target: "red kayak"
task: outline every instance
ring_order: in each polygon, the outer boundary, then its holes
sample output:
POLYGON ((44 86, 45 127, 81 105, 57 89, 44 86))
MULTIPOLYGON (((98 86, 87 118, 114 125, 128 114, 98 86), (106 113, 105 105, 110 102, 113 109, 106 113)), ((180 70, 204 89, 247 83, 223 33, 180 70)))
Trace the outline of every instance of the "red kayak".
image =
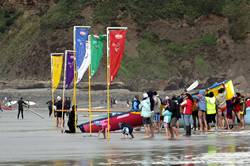
POLYGON ((1 106, 2 111, 3 110, 10 111, 16 109, 13 107, 5 106, 1 106))
MULTIPOLYGON (((142 124, 142 118, 140 112, 126 112, 124 113, 118 113, 110 116, 110 131, 120 130, 119 125, 119 123, 125 123, 131 125, 131 127, 135 127, 143 125, 142 124)), ((102 128, 102 124, 107 123, 108 118, 106 117, 104 118, 102 118, 94 120, 91 123, 92 128, 92 132, 95 133, 99 132, 102 128)), ((77 126, 80 128, 81 132, 86 133, 90 132, 90 126, 89 122, 87 122, 77 126)))

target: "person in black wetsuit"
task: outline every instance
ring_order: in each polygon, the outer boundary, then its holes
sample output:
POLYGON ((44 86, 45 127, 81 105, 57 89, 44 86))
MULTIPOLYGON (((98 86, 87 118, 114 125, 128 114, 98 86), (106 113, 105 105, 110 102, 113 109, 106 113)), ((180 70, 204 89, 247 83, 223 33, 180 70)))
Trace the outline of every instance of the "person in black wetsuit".
POLYGON ((119 123, 119 126, 122 131, 122 133, 125 139, 125 135, 126 136, 130 135, 132 139, 133 138, 134 138, 133 132, 133 128, 128 124, 121 122, 123 123, 119 123))
POLYGON ((50 100, 45 103, 48 105, 49 113, 49 117, 51 117, 52 111, 52 100, 50 100))
MULTIPOLYGON (((66 130, 63 132, 68 133, 76 133, 75 117, 75 107, 73 104, 71 112, 69 114, 68 123, 67 123, 69 130, 66 130)), ((77 105, 76 108, 77 110, 77 105)))
POLYGON ((23 105, 25 105, 29 107, 29 106, 25 101, 24 103, 22 96, 18 101, 18 112, 17 119, 19 119, 20 112, 23 120, 24 119, 23 112, 23 105))

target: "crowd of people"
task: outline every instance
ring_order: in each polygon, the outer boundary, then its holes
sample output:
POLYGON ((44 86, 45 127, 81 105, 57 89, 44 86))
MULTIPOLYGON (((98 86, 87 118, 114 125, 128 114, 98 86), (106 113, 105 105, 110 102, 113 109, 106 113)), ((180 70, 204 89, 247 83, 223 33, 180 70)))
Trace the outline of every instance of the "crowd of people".
MULTIPOLYGON (((57 96, 56 101, 55 99, 53 103, 52 100, 49 101, 45 104, 48 104, 49 113, 49 117, 51 117, 53 110, 54 108, 54 117, 56 117, 56 126, 59 127, 64 127, 65 123, 64 118, 65 120, 65 115, 68 115, 68 112, 71 108, 71 101, 70 97, 65 97, 64 101, 62 99, 60 96, 57 96), (64 107, 63 104, 63 102, 64 103, 64 107), (54 107, 53 105, 54 103, 54 107)), ((74 109, 73 107, 72 110, 74 109)))
POLYGON ((245 128, 244 114, 245 115, 247 111, 250 111, 250 98, 246 98, 238 92, 232 99, 228 100, 227 101, 225 85, 218 90, 218 95, 214 96, 216 95, 211 91, 207 90, 201 90, 196 94, 184 93, 178 96, 172 96, 171 98, 167 95, 164 99, 160 98, 156 91, 150 91, 146 93, 143 93, 141 102, 139 99, 139 96, 135 96, 132 102, 132 111, 140 111, 142 117, 143 123, 145 130, 146 138, 150 138, 154 137, 154 134, 161 131, 163 127, 166 131, 166 136, 169 140, 179 136, 179 122, 181 119, 184 123, 185 132, 185 136, 191 136, 193 130, 197 130, 205 132, 209 131, 218 130, 230 130, 234 128, 241 129, 245 128))

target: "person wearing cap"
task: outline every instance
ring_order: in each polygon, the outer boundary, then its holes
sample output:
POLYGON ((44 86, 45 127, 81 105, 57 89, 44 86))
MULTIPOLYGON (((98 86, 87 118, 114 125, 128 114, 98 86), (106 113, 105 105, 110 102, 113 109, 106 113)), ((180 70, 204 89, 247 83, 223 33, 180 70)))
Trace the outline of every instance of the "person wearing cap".
POLYGON ((144 127, 145 128, 146 138, 150 138, 154 137, 154 133, 152 125, 151 116, 152 112, 151 111, 150 104, 150 100, 147 93, 143 93, 143 98, 139 106, 140 111, 141 109, 141 114, 144 127))
POLYGON ((159 134, 161 128, 160 123, 160 115, 161 99, 160 100, 159 96, 155 90, 153 93, 154 104, 154 108, 153 110, 154 116, 153 114, 154 118, 153 116, 154 124, 155 129, 158 131, 159 134))
POLYGON ((164 101, 165 105, 165 109, 164 110, 162 113, 162 114, 164 117, 163 121, 165 130, 166 130, 166 135, 167 139, 170 139, 171 138, 170 129, 170 124, 172 113, 170 110, 171 109, 170 106, 170 101, 168 96, 166 96, 164 101))
POLYGON ((57 127, 61 127, 63 123, 62 120, 62 101, 60 96, 57 96, 57 100, 55 104, 56 106, 57 114, 56 112, 57 122, 57 127))

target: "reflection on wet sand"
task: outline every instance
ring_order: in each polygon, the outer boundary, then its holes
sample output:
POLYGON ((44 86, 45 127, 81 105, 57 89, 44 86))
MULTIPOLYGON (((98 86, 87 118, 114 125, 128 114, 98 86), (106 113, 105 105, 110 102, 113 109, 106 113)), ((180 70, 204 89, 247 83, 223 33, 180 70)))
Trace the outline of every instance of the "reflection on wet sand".
POLYGON ((105 165, 109 166, 114 165, 143 165, 147 166, 154 165, 179 165, 183 166, 204 165, 214 166, 221 165, 235 165, 242 164, 250 162, 249 155, 249 149, 249 145, 244 143, 237 145, 237 141, 235 139, 235 144, 229 144, 225 146, 207 145, 195 146, 181 146, 189 141, 185 140, 180 142, 181 144, 177 146, 169 146, 167 149, 164 145, 162 146, 157 146, 152 149, 148 149, 138 154, 135 149, 135 151, 128 152, 121 149, 116 148, 110 149, 106 154, 100 154, 95 157, 87 159, 83 159, 77 160, 59 160, 49 161, 19 162, 15 162, 1 163, 0 165, 24 165, 28 166, 35 165, 43 165, 62 166, 67 165, 76 166, 80 165, 83 166, 87 165, 91 166, 100 165, 105 165))

